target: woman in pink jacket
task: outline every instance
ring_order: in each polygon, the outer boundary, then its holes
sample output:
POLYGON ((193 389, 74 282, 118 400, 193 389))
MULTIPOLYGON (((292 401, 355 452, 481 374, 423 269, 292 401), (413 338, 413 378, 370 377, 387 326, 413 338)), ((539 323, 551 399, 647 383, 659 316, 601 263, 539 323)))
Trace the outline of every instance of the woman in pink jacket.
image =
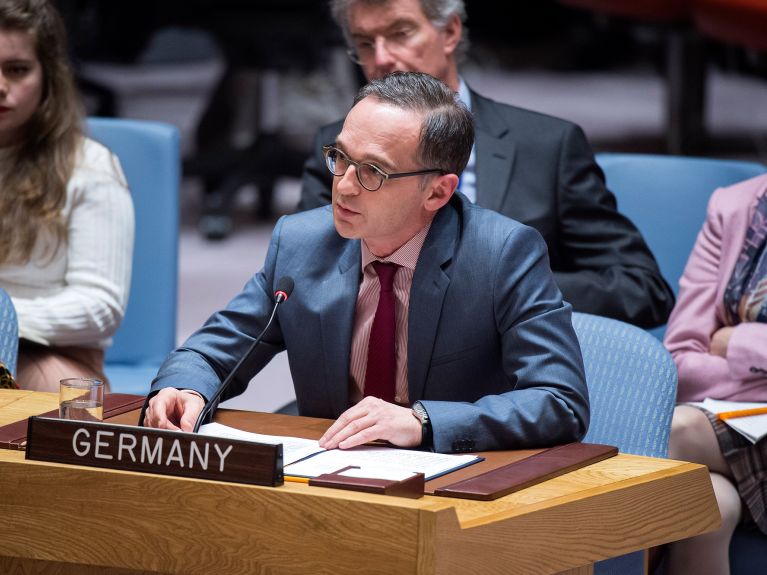
MULTIPOLYGON (((767 401, 767 174, 714 192, 709 202, 707 219, 699 235, 682 277, 678 299, 669 321, 664 343, 673 356, 679 375, 678 398, 679 403, 698 401, 708 398, 739 401, 767 401)), ((669 454, 672 458, 697 462, 708 466, 722 517, 720 530, 673 544, 669 551, 668 573, 729 574, 728 548, 733 531, 741 520, 752 521, 767 534, 767 485, 762 477, 767 471, 767 440, 753 445, 708 412, 689 405, 678 405, 673 416, 669 454)))

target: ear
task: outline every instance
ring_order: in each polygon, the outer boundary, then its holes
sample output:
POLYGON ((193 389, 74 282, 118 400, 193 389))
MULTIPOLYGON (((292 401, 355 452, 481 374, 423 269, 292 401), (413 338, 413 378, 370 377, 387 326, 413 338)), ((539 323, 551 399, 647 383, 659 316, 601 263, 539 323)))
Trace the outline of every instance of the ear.
POLYGON ((447 56, 452 55, 461 39, 462 35, 462 23, 458 15, 454 14, 450 19, 442 31, 444 43, 444 49, 447 56))
POLYGON ((459 177, 454 174, 447 174, 439 176, 435 176, 429 187, 429 191, 424 201, 424 208, 428 211, 435 212, 442 208, 450 199, 455 191, 459 181, 459 177))

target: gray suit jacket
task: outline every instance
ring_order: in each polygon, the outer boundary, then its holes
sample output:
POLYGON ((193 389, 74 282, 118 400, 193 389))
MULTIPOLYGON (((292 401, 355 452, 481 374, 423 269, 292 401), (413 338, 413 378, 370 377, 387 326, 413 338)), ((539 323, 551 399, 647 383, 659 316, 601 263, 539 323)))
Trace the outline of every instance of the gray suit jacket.
MULTIPOLYGON (((617 210, 615 198, 605 186, 604 178, 580 127, 564 120, 492 101, 471 91, 471 100, 476 126, 476 175, 477 203, 537 229, 546 242, 556 281, 565 298, 578 311, 607 316, 643 327, 651 327, 665 323, 674 303, 673 293, 663 278, 653 256, 636 227, 617 210)), ((342 127, 342 121, 321 128, 315 139, 314 154, 305 164, 299 210, 311 209, 331 202, 331 177, 325 166, 320 146, 334 142, 342 127)))
MULTIPOLYGON (((588 396, 579 345, 571 325, 571 307, 564 303, 550 273, 545 245, 536 231, 493 212, 477 207, 458 193, 435 217, 418 261, 411 288, 408 327, 408 380, 410 401, 421 399, 432 420, 435 450, 443 452, 535 447, 579 440, 587 429, 589 417, 588 396)), ((279 308, 276 322, 232 386, 228 396, 238 394, 275 353, 287 349, 300 414, 334 419, 349 407, 349 365, 354 315, 361 274, 360 241, 341 238, 334 229, 331 209, 327 207, 281 218, 275 228, 264 266, 224 310, 217 312, 165 362, 152 386, 152 392, 164 387, 192 388, 209 398, 265 325, 274 300, 273 293, 278 280, 285 275, 295 279, 295 288, 289 300, 279 308)))

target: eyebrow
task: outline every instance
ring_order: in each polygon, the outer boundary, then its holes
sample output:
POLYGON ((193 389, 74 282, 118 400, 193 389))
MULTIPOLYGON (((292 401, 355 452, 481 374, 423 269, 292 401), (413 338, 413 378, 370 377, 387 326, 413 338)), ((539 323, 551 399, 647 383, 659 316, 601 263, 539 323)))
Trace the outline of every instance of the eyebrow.
POLYGON ((377 34, 363 33, 351 33, 351 39, 364 39, 373 37, 381 34, 385 35, 390 33, 401 27, 413 27, 417 24, 414 20, 407 18, 401 18, 396 20, 384 29, 382 33, 377 34))
POLYGON ((17 65, 21 64, 26 65, 30 65, 34 64, 35 60, 34 58, 25 58, 13 57, 6 60, 0 61, 0 64, 5 65, 17 65))
MULTIPOLYGON (((365 163, 373 165, 378 168, 386 172, 390 172, 394 170, 393 166, 387 161, 383 159, 377 159, 354 160, 361 163, 365 163)), ((337 137, 334 145, 340 150, 346 154, 351 157, 351 155, 346 150, 343 144, 337 137)))

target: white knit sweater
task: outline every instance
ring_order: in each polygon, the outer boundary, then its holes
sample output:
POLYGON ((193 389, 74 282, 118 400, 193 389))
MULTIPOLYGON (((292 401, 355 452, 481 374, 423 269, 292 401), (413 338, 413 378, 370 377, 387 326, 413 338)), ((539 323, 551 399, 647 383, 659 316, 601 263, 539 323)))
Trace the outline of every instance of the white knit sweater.
POLYGON ((128 186, 117 157, 101 144, 85 138, 79 160, 69 182, 63 215, 67 223, 68 237, 52 257, 45 247, 52 240, 50 232, 40 233, 29 263, 23 266, 0 264, 0 284, 11 296, 18 316, 20 337, 46 345, 53 345, 107 348, 123 317, 129 292, 134 234, 134 210, 128 186))

